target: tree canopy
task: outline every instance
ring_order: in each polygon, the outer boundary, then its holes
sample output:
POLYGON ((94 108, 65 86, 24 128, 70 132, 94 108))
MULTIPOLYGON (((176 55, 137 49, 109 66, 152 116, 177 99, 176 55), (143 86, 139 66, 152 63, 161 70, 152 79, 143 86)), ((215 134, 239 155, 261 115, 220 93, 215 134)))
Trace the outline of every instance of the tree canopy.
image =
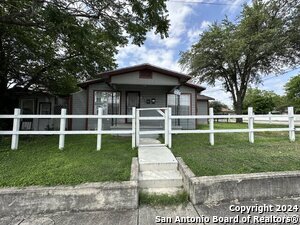
POLYGON ((249 88, 247 91, 244 101, 243 106, 244 112, 247 112, 248 107, 253 107, 253 111, 258 114, 266 114, 275 110, 277 106, 280 106, 281 100, 281 96, 280 96, 276 94, 272 91, 261 90, 257 88, 249 88))
POLYGON ((292 77, 285 85, 285 89, 287 98, 290 105, 294 106, 297 112, 299 112, 300 110, 300 75, 299 75, 292 77))
POLYGON ((214 113, 217 113, 215 114, 221 113, 223 109, 228 109, 229 111, 229 107, 225 104, 219 101, 211 101, 209 104, 209 106, 213 108, 214 109, 214 113))
MULTIPOLYGON (((155 33, 166 38, 169 24, 165 0, 154 1, 150 0, 103 0, 99 1, 89 0, 82 1, 64 0, 55 0, 51 1, 41 0, 34 0, 30 1, 24 0, 5 0, 0 2, 0 98, 4 99, 7 94, 7 89, 16 86, 33 89, 44 89, 57 94, 67 94, 73 91, 77 81, 91 78, 100 72, 116 68, 115 56, 118 47, 125 45, 130 41, 135 44, 140 45, 144 42, 146 33, 154 28, 155 33)), ((7 104, 0 104, 1 111, 7 104)))
POLYGON ((215 23, 206 31, 200 35, 200 40, 187 51, 181 54, 180 64, 185 68, 187 68, 192 76, 197 77, 202 82, 204 81, 213 86, 217 80, 221 81, 225 90, 231 93, 233 103, 236 113, 242 113, 242 105, 246 94, 247 88, 251 83, 258 83, 262 81, 262 77, 270 73, 276 73, 287 67, 292 67, 299 64, 300 48, 300 0, 274 0, 270 1, 256 0, 251 6, 245 5, 236 23, 232 22, 226 17, 221 24, 215 23))

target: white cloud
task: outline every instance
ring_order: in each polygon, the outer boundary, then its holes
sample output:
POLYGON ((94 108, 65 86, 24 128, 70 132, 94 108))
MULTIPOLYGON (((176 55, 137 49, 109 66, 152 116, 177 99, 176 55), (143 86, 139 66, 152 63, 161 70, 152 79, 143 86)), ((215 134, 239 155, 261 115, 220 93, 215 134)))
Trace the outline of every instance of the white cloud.
POLYGON ((201 22, 203 23, 201 23, 199 28, 193 28, 189 29, 188 33, 187 31, 187 36, 189 40, 190 45, 191 44, 199 40, 199 36, 212 24, 212 22, 205 20, 203 21, 201 22))
POLYGON ((174 36, 163 39, 159 38, 161 37, 157 35, 153 32, 149 32, 147 35, 147 40, 152 42, 153 44, 157 46, 158 45, 162 45, 163 47, 172 48, 176 47, 179 43, 180 43, 181 39, 180 37, 174 36))
POLYGON ((145 63, 150 63, 159 66, 171 69, 177 71, 181 71, 180 67, 177 62, 178 53, 175 49, 181 42, 185 37, 187 29, 186 25, 186 21, 189 15, 192 15, 193 10, 190 4, 182 3, 167 2, 167 8, 169 12, 170 25, 169 30, 169 38, 161 39, 159 35, 155 35, 153 31, 147 33, 147 39, 146 44, 140 47, 130 44, 122 48, 119 48, 119 52, 116 57, 119 67, 124 67, 130 65, 145 63))
POLYGON ((120 67, 122 67, 139 64, 145 63, 149 63, 166 68, 177 71, 181 71, 179 66, 176 61, 175 55, 175 51, 173 50, 161 48, 155 48, 151 49, 144 46, 139 47, 135 45, 129 45, 119 50, 119 54, 117 56, 117 60, 119 64, 120 67))
POLYGON ((252 0, 232 0, 234 1, 229 1, 230 3, 229 5, 225 7, 223 11, 226 13, 230 14, 229 15, 235 12, 236 12, 241 9, 242 6, 246 3, 248 5, 252 4, 252 0))
POLYGON ((168 33, 170 37, 163 39, 161 39, 159 35, 155 35, 153 31, 152 32, 148 32, 147 37, 148 40, 150 40, 157 45, 162 45, 162 46, 167 48, 171 48, 175 47, 181 42, 182 36, 186 31, 186 20, 193 12, 193 11, 192 7, 188 4, 176 2, 177 3, 171 2, 167 2, 167 7, 169 14, 170 25, 168 33))

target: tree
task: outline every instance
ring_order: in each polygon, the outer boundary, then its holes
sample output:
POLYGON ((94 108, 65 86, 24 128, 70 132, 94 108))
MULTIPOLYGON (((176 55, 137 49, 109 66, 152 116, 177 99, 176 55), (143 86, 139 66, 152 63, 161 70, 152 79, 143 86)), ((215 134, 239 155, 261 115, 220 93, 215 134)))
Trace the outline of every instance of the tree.
POLYGON ((223 109, 229 109, 229 107, 225 104, 219 101, 212 101, 208 104, 210 104, 210 108, 211 106, 214 110, 214 113, 221 113, 223 109))
POLYGON ((247 91, 244 101, 243 106, 244 112, 246 112, 248 108, 249 107, 253 107, 253 111, 258 114, 267 114, 267 113, 272 111, 276 108, 276 104, 278 104, 280 99, 280 96, 276 94, 272 91, 261 90, 257 88, 254 89, 250 88, 247 91))
POLYGON ((289 104, 295 107, 295 111, 298 112, 300 111, 300 75, 297 75, 289 80, 285 85, 285 90, 286 94, 289 104))
POLYGON ((26 1, 4 0, 0 4, 0 113, 7 113, 7 107, 10 103, 8 89, 14 87, 22 87, 28 89, 45 89, 56 94, 67 94, 73 91, 77 81, 92 78, 98 73, 116 67, 115 56, 118 47, 126 45, 130 39, 135 44, 140 45, 144 42, 147 31, 152 29, 162 37, 166 37, 169 24, 166 7, 165 0, 154 1, 150 0, 104 0, 98 1, 90 0, 80 1, 66 0, 55 0, 51 1, 39 0, 26 1))
MULTIPOLYGON (((200 40, 189 50, 181 54, 180 64, 185 68, 189 70, 191 75, 198 78, 201 82, 204 81, 211 85, 215 85, 216 80, 221 81, 226 92, 230 92, 232 97, 234 108, 237 114, 242 114, 242 107, 248 86, 252 83, 257 83, 261 82, 264 75, 281 71, 284 66, 294 66, 299 64, 300 42, 299 22, 300 9, 299 4, 300 0, 277 0, 269 1, 255 0, 252 6, 245 5, 237 23, 230 22, 226 17, 221 24, 215 23, 206 31, 200 36, 200 40)), ((241 120, 236 121, 241 123, 241 120)))

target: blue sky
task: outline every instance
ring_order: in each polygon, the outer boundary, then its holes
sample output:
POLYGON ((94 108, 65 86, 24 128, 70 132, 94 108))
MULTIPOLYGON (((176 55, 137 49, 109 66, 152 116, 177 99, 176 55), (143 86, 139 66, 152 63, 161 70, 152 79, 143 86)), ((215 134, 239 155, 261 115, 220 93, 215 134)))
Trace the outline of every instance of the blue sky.
MULTIPOLYGON (((156 35, 152 32, 148 32, 146 41, 143 46, 139 47, 131 44, 127 46, 120 48, 117 56, 116 56, 119 67, 124 67, 144 63, 149 63, 169 69, 181 72, 184 72, 178 63, 181 51, 186 51, 194 43, 199 39, 199 35, 213 22, 220 22, 227 15, 229 19, 235 21, 240 12, 244 3, 250 3, 250 0, 203 0, 203 2, 220 3, 224 3, 228 5, 218 5, 191 3, 194 1, 198 2, 201 0, 170 0, 167 4, 170 22, 169 37, 165 39, 161 39, 159 35, 156 35)), ((279 94, 284 94, 284 85, 291 77, 300 73, 300 69, 284 74, 278 75, 271 74, 264 78, 263 84, 257 86, 260 88, 274 91, 279 94)), ((221 85, 217 82, 215 88, 204 83, 202 85, 207 87, 207 90, 201 93, 212 97, 225 103, 230 106, 232 106, 232 102, 229 93, 224 92, 221 85)))

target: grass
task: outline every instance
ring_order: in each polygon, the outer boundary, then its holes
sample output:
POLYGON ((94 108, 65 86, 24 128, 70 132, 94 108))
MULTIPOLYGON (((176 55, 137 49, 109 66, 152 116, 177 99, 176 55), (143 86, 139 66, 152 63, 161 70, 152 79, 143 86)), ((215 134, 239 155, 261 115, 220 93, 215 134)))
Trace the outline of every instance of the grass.
POLYGON ((18 186, 41 185, 45 186, 60 185, 71 185, 88 182, 113 181, 122 181, 129 180, 130 176, 130 168, 132 157, 137 156, 137 151, 131 149, 131 137, 117 137, 106 135, 103 136, 102 147, 101 151, 96 151, 96 135, 71 135, 66 137, 65 150, 58 150, 58 136, 21 137, 19 143, 19 149, 14 151, 10 149, 10 138, 6 137, 0 140, 0 187, 9 186, 18 186))
MULTIPOLYGON (((285 171, 300 170, 300 142, 296 133, 296 142, 289 143, 288 132, 265 132, 261 133, 255 133, 255 143, 251 144, 248 140, 248 133, 229 133, 215 134, 215 146, 209 146, 209 134, 183 134, 173 135, 173 146, 172 150, 175 155, 182 157, 185 162, 197 176, 203 176, 246 173, 264 172, 273 171, 285 171)), ((248 124, 222 123, 215 123, 215 129, 235 129, 246 128, 248 124)), ((255 124, 254 128, 275 127, 281 127, 281 125, 273 125, 255 124)), ((203 125, 198 129, 208 129, 208 125, 203 125)))
MULTIPOLYGON (((18 150, 10 150, 10 137, 0 138, 0 187, 39 185, 47 186, 58 185, 73 185, 86 182, 119 181, 129 180, 130 174, 130 168, 132 157, 137 156, 137 149, 131 150, 131 137, 116 137, 107 135, 103 135, 102 149, 96 152, 96 135, 70 135, 66 137, 65 150, 58 150, 58 136, 41 136, 27 137, 21 136, 18 150)), ((197 176, 276 171, 283 171, 300 170, 300 142, 296 134, 296 142, 290 143, 288 137, 288 132, 264 132, 255 134, 255 144, 248 143, 248 133, 237 133, 215 134, 215 146, 209 146, 209 134, 183 134, 173 135, 173 152, 176 156, 180 156, 197 176)), ((142 196, 141 203, 150 204, 164 204, 170 202, 183 202, 184 196, 174 199, 169 199, 165 196, 142 196)), ((247 124, 221 123, 215 123, 216 129, 223 129, 246 128, 247 124)), ((280 127, 280 125, 270 125, 256 124, 255 127, 280 127)), ((203 125, 198 129, 208 129, 208 125, 203 125)))
POLYGON ((140 192, 139 195, 139 204, 142 205, 161 206, 175 205, 186 204, 188 203, 188 199, 189 197, 187 193, 185 192, 181 192, 175 195, 170 195, 172 196, 165 194, 159 195, 153 194, 149 194, 144 192, 140 192))

